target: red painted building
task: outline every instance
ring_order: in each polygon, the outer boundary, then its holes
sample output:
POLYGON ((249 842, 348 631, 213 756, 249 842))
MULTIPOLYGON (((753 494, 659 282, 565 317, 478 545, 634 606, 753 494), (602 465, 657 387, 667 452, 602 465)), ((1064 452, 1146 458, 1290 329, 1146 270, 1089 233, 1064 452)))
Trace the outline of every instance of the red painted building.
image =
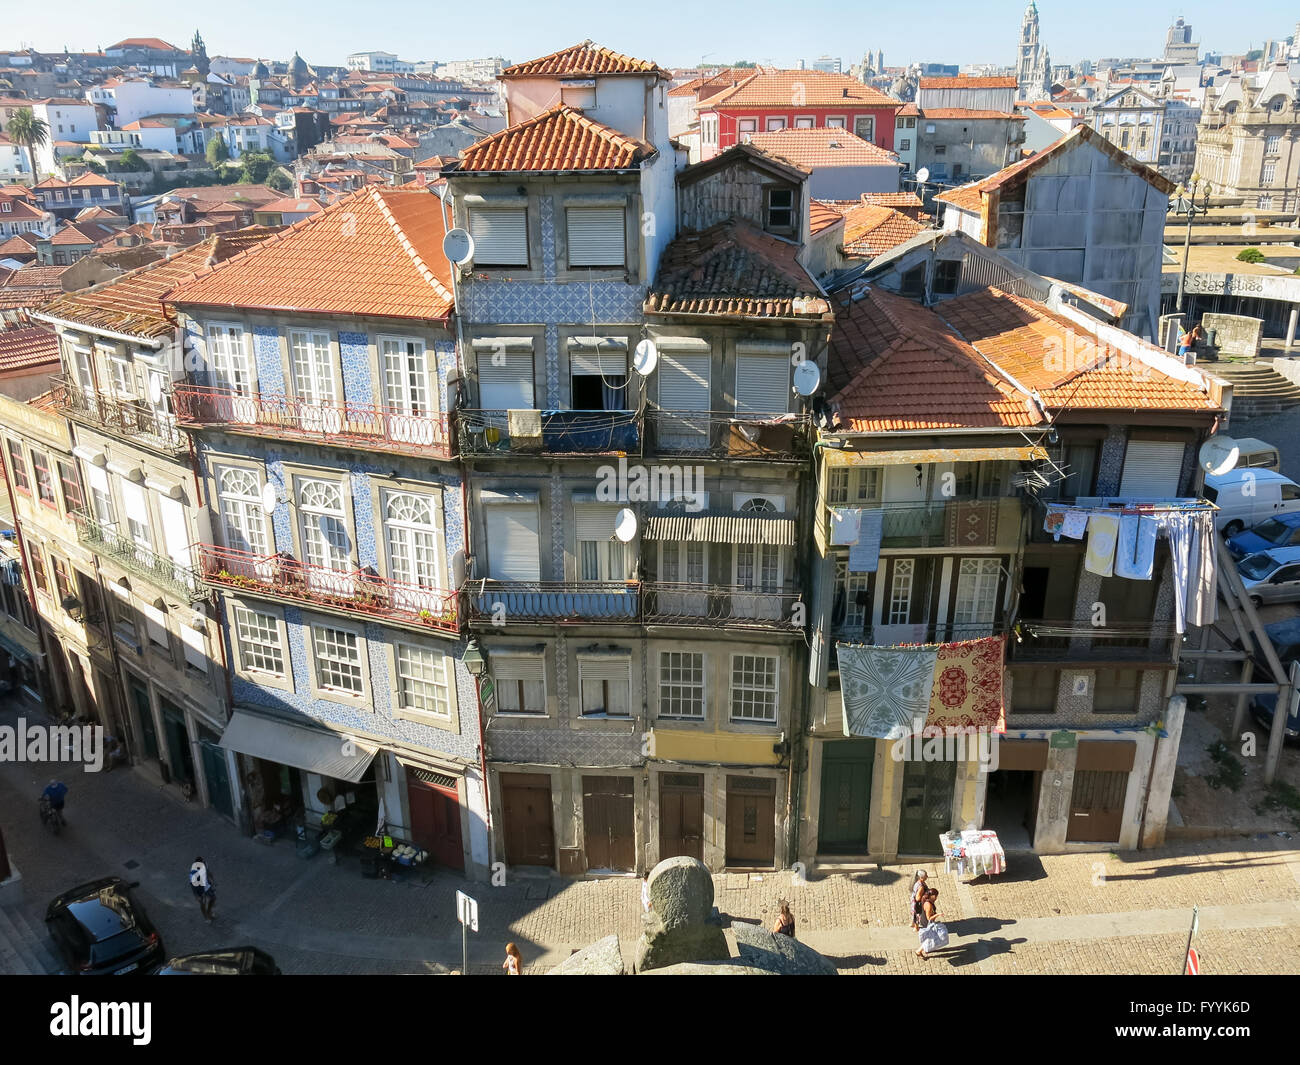
POLYGON ((779 70, 763 69, 730 88, 701 100, 697 107, 701 133, 701 159, 709 159, 753 134, 788 128, 844 128, 885 149, 893 151, 895 116, 903 103, 847 75, 810 70, 779 70))

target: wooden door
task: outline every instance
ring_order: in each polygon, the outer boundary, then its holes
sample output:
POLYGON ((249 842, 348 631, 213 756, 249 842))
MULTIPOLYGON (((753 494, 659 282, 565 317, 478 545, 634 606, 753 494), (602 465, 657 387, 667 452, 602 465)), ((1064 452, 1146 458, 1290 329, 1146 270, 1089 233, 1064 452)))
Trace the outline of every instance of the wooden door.
POLYGON ((822 751, 821 796, 817 851, 824 854, 866 854, 874 745, 872 741, 847 740, 823 743, 822 751))
POLYGON ((677 856, 687 856, 703 860, 704 809, 703 776, 698 774, 682 774, 666 773, 660 775, 659 842, 659 860, 677 856))
POLYGON ((503 811, 503 828, 506 862, 511 865, 536 865, 553 867, 555 863, 550 777, 544 774, 500 774, 503 811))
POLYGON ((1117 842, 1120 835, 1129 774, 1125 772, 1090 770, 1075 770, 1067 840, 1073 842, 1117 842))
POLYGON ((415 843, 429 852, 435 861, 446 867, 460 870, 464 868, 464 859, 461 829, 461 811, 454 778, 408 769, 407 788, 411 819, 411 831, 415 843))
POLYGON ((773 867, 775 859, 775 781, 769 778, 736 777, 728 776, 727 781, 727 813, 726 862, 730 865, 773 867))
POLYGON ((952 804, 957 763, 950 761, 908 761, 904 763, 903 784, 903 798, 899 832, 898 853, 912 855, 938 855, 942 852, 938 836, 952 827, 952 804))
POLYGON ((635 869, 634 791, 632 777, 584 777, 583 782, 585 850, 588 870, 631 871, 635 869))

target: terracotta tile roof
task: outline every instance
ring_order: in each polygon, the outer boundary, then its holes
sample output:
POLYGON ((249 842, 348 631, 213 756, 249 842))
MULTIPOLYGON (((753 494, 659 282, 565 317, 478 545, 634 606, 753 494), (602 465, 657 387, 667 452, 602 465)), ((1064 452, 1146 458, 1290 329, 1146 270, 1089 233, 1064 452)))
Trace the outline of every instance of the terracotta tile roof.
POLYGON ((801 168, 810 171, 819 167, 850 166, 898 166, 898 157, 887 150, 869 142, 844 129, 821 128, 817 129, 789 129, 754 134, 749 143, 761 150, 788 160, 801 168))
POLYGON ((590 76, 655 74, 667 80, 671 76, 652 62, 627 56, 594 44, 589 39, 573 46, 542 57, 506 67, 500 74, 500 78, 543 76, 585 77, 590 76))
POLYGON ((672 97, 695 96, 700 86, 704 84, 708 79, 701 77, 697 77, 668 90, 667 95, 672 97))
POLYGON ((181 201, 196 203, 206 202, 217 203, 236 203, 244 202, 251 206, 280 198, 284 194, 263 184, 251 184, 249 185, 186 187, 173 189, 164 194, 160 205, 181 201))
POLYGON ((1037 391, 1048 408, 1082 408, 1116 410, 1215 410, 1207 394, 1190 383, 1161 372, 1157 363, 1170 357, 1162 350, 1133 337, 1149 361, 1107 345, 1084 327, 1038 303, 992 287, 946 301, 936 310, 978 352, 1026 388, 1037 391))
POLYGON ((70 266, 42 266, 31 264, 14 271, 0 288, 0 310, 8 310, 37 307, 62 294, 61 276, 70 266))
POLYGON ((74 218, 78 222, 110 220, 125 222, 125 217, 119 213, 100 206, 94 206, 81 209, 74 218))
POLYGON ((148 37, 135 37, 125 39, 109 46, 104 52, 122 49, 134 48, 178 52, 184 51, 158 38, 148 37))
POLYGON ((57 412, 61 389, 51 389, 45 392, 33 397, 27 401, 28 405, 32 406, 44 412, 53 414, 57 412))
POLYGON ((59 363, 58 337, 55 331, 43 325, 0 328, 0 373, 5 373, 59 363))
POLYGON ((284 198, 263 204, 257 208, 257 212, 270 212, 312 214, 318 213, 324 209, 316 200, 309 198, 302 198, 284 197, 284 198))
POLYGON ((993 119, 1004 120, 1024 120, 1024 116, 1012 113, 993 110, 958 108, 925 108, 921 113, 925 119, 944 120, 989 120, 993 119))
POLYGON ((623 170, 636 168, 642 160, 655 153, 652 146, 593 120, 567 105, 561 105, 483 139, 461 152, 457 171, 462 172, 519 172, 623 170))
POLYGON ((830 226, 843 221, 844 214, 832 205, 812 198, 810 202, 809 218, 810 234, 818 234, 830 226))
POLYGON ((1039 419, 1029 412, 1026 395, 1005 380, 937 314, 905 298, 872 286, 866 293, 845 292, 834 299, 835 318, 828 355, 827 391, 847 430, 861 432, 1036 425, 1039 419))
POLYGON ((46 217, 46 213, 25 200, 12 196, 0 195, 0 203, 7 204, 9 209, 0 212, 0 221, 8 222, 18 220, 27 220, 38 221, 46 217))
POLYGON ((702 314, 753 317, 818 317, 827 313, 830 307, 814 281, 797 261, 798 246, 763 232, 749 222, 733 219, 700 232, 682 234, 665 249, 654 284, 650 287, 643 310, 648 314, 702 314))
POLYGON ((845 216, 845 227, 843 239, 844 252, 848 256, 872 259, 922 232, 926 227, 891 207, 880 205, 863 205, 848 212, 845 216))
POLYGON ((58 230, 51 239, 50 244, 56 246, 73 245, 77 246, 97 244, 116 236, 118 230, 96 222, 88 221, 67 224, 58 230))
POLYGON ((901 192, 894 192, 862 193, 860 198, 863 203, 868 204, 887 206, 897 209, 914 208, 920 209, 923 205, 923 200, 914 192, 901 192))
POLYGON ((920 111, 915 101, 908 101, 897 113, 897 117, 914 117, 919 116, 920 111))
POLYGON ((36 238, 26 233, 18 233, 0 243, 0 258, 23 256, 29 255, 34 257, 36 253, 36 238))
POLYGON ((277 231, 269 229, 251 229, 238 233, 212 237, 165 260, 133 270, 92 288, 64 295, 42 308, 40 313, 70 323, 106 329, 148 339, 168 335, 176 326, 175 319, 163 310, 163 298, 169 291, 207 267, 235 256, 273 235, 277 231))
POLYGON ((819 108, 843 106, 849 108, 878 107, 900 108, 903 103, 847 75, 811 70, 763 70, 750 76, 733 88, 713 96, 696 106, 702 110, 724 109, 729 110, 747 107, 767 108, 772 107, 794 111, 793 102, 798 92, 806 108, 819 108))
POLYGON ((192 281, 178 287, 168 299, 176 303, 401 318, 443 319, 452 312, 451 268, 440 247, 445 233, 441 201, 424 187, 369 186, 337 201, 318 214, 305 218, 244 253, 204 271, 192 281))
POLYGON ((959 75, 950 77, 922 77, 919 81, 919 89, 1014 88, 1018 88, 1017 78, 1013 76, 1001 76, 975 77, 959 75))

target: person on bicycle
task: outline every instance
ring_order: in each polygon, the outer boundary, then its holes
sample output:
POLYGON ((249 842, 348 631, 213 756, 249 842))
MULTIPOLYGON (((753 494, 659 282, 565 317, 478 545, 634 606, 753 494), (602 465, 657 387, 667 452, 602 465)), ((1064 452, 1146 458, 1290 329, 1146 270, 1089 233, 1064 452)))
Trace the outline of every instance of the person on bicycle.
POLYGON ((63 812, 66 797, 68 790, 68 786, 57 780, 51 780, 42 793, 41 798, 49 803, 50 809, 63 812))
POLYGON ((200 905, 202 916, 211 923, 213 919, 213 911, 215 904, 215 890, 204 859, 198 855, 192 865, 189 872, 189 880, 191 888, 200 905))

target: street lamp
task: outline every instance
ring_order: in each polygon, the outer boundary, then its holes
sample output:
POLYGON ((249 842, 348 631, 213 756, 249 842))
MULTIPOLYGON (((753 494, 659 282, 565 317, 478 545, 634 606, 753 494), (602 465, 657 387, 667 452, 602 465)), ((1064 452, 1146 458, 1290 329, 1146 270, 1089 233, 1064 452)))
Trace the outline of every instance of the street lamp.
POLYGON ((1176 312, 1181 315, 1183 308, 1183 303, 1189 260, 1191 231, 1194 218, 1208 212, 1212 186, 1209 181, 1203 181, 1199 173, 1193 173, 1190 182, 1190 189, 1185 189, 1181 184, 1177 187, 1167 210, 1174 214, 1185 214, 1187 218, 1184 246, 1183 264, 1177 293, 1176 312), (1198 192, 1202 198, 1198 203, 1198 192))

